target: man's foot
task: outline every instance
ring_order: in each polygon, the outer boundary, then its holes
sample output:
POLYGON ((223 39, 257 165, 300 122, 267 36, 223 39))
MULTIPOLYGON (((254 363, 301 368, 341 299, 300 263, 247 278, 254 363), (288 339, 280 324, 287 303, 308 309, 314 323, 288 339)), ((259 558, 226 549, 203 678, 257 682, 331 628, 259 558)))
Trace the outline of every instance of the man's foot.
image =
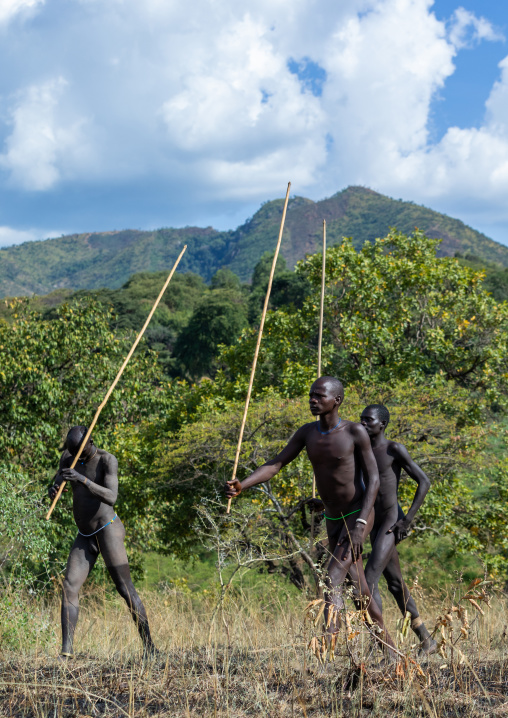
POLYGON ((437 651, 437 643, 430 635, 426 639, 421 642, 419 647, 418 654, 420 656, 429 656, 433 654, 437 651))
POLYGON ((144 645, 143 652, 143 661, 153 661, 158 660, 162 658, 160 651, 156 648, 154 644, 144 645))
POLYGON ((69 652, 67 652, 61 651, 57 658, 57 661, 62 664, 66 664, 72 659, 74 659, 74 654, 69 652))

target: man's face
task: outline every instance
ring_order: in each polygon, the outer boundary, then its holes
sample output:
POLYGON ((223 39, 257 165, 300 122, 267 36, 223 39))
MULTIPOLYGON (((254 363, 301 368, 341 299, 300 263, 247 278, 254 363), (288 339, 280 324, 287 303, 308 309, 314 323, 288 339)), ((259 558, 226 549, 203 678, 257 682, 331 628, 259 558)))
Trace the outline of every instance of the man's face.
POLYGON ((311 387, 309 395, 309 404, 311 413, 315 416, 317 416, 331 412, 335 407, 340 405, 341 401, 340 397, 335 397, 329 385, 326 381, 317 380, 311 387))
MULTIPOLYGON (((82 438, 80 441, 76 442, 68 438, 66 441, 66 447, 72 457, 74 458, 78 452, 82 442, 82 438)), ((80 458, 87 459, 93 452, 93 447, 91 439, 89 439, 80 456, 80 458)))
POLYGON ((365 427, 370 437, 376 436, 381 432, 384 427, 384 422, 380 421, 377 410, 375 409, 365 409, 362 413, 360 419, 361 424, 365 427))

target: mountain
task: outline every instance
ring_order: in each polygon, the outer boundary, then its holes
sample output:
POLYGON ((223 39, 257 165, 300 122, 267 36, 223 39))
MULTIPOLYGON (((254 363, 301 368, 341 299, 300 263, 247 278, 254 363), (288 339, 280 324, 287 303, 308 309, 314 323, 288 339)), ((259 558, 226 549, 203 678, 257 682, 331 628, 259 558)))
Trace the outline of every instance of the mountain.
MULTIPOLYGON (((189 247, 179 266, 179 272, 195 272, 208 281, 220 267, 232 269, 244 281, 249 280, 255 265, 264 252, 274 250, 284 201, 280 199, 264 203, 253 217, 235 230, 220 232, 210 228, 187 227, 180 229, 165 228, 153 231, 129 230, 71 235, 0 249, 0 296, 13 296, 49 293, 56 289, 91 289, 103 287, 118 288, 133 274, 144 271, 154 272, 170 269, 184 243, 189 247)), ((321 250, 322 219, 327 220, 327 237, 329 246, 338 243, 345 236, 352 237, 357 248, 367 241, 386 235, 391 226, 409 234, 416 226, 430 237, 443 239, 438 253, 442 256, 460 253, 508 268, 508 248, 467 226, 462 222, 413 203, 393 199, 363 187, 350 187, 328 198, 317 202, 301 197, 293 197, 289 203, 281 251, 290 268, 305 255, 321 250)))

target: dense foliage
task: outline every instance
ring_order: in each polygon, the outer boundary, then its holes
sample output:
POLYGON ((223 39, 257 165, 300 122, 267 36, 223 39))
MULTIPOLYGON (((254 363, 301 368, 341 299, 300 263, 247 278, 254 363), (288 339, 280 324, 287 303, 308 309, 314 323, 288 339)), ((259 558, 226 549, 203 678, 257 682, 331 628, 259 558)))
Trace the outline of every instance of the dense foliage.
MULTIPOLYGON (((483 275, 451 258, 435 259, 436 242, 417 231, 410 237, 392 231, 386 238, 367 243, 357 252, 349 239, 328 251, 327 260, 323 372, 338 375, 347 382, 391 382, 410 379, 419 380, 440 376, 469 388, 476 407, 483 406, 483 401, 504 401, 508 371, 508 306, 495 301, 482 287, 483 275)), ((314 255, 297 266, 297 272, 309 281, 313 290, 302 309, 273 312, 268 318, 262 350, 262 364, 257 376, 257 387, 279 386, 287 396, 297 396, 305 390, 315 373, 319 303, 321 276, 321 255, 314 255)), ((244 332, 240 342, 223 351, 222 358, 231 378, 246 374, 255 341, 255 330, 244 332)))
MULTIPOLYGON (((345 417, 356 420, 366 403, 385 401, 392 413, 389 437, 402 441, 432 479, 432 489, 416 521, 416 541, 433 534, 451 543, 455 551, 475 554, 493 576, 506 577, 508 550, 504 520, 508 501, 504 417, 507 394, 508 307, 485 292, 482 274, 466 259, 436 258, 436 243, 417 231, 409 236, 393 231, 385 238, 364 245, 358 252, 348 239, 328 252, 323 372, 341 376, 347 387, 345 417)), ((202 511, 222 513, 221 485, 230 474, 252 358, 261 299, 266 287, 270 257, 259 262, 252 288, 245 287, 230 270, 217 271, 208 287, 194 274, 176 276, 155 318, 147 341, 139 348, 100 420, 94 440, 120 459, 119 511, 128 526, 130 553, 136 559, 149 548, 187 558, 197 550, 202 511)), ((162 276, 139 274, 119 290, 106 290, 35 310, 33 302, 14 302, 0 326, 0 499, 3 527, 0 531, 0 570, 11 580, 25 580, 60 571, 74 530, 67 495, 60 503, 50 524, 43 522, 47 486, 57 466, 61 443, 69 426, 90 421, 158 290, 162 276)), ((314 254, 289 273, 281 261, 276 273, 239 469, 240 478, 278 451, 299 424, 309 421, 305 396, 316 373, 317 335, 321 257, 314 254)), ((309 516, 304 504, 310 493, 312 472, 303 454, 271 483, 242 496, 234 505, 233 520, 223 528, 237 549, 261 550, 271 571, 280 571, 301 588, 306 586, 320 556, 319 544, 309 550, 309 516)), ((406 508, 412 500, 412 483, 402 483, 401 500, 406 508)))
MULTIPOLYGON (((75 529, 67 500, 62 500, 55 511, 55 519, 46 525, 42 520, 47 487, 58 466, 61 446, 67 430, 72 425, 88 423, 114 377, 128 349, 130 335, 116 335, 110 330, 110 313, 92 301, 83 305, 78 303, 64 304, 51 321, 32 311, 26 303, 16 302, 12 323, 0 323, 0 492, 2 496, 2 527, 0 535, 0 563, 18 572, 20 565, 16 558, 22 556, 36 565, 34 553, 39 551, 40 559, 37 571, 42 571, 44 559, 62 560, 75 529)), ((96 434, 97 443, 108 445, 127 427, 136 424, 164 408, 165 399, 155 355, 140 351, 126 368, 122 381, 104 410, 96 434)), ((140 548, 145 528, 144 509, 131 500, 128 508, 137 521, 131 536, 134 548, 140 548)), ((135 488, 121 478, 120 501, 135 488)))

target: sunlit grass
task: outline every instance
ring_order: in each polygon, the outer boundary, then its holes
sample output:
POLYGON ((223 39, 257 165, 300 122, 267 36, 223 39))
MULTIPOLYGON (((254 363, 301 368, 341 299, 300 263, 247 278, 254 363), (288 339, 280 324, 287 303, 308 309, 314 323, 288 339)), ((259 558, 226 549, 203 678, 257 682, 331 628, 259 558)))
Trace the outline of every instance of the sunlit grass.
MULTIPOLYGON (((2 625, 3 638, 0 656, 0 716, 176 716, 219 716, 239 718, 245 716, 381 716, 503 716, 507 714, 508 638, 506 600, 499 594, 472 625, 468 641, 461 644, 466 663, 437 655, 421 665, 425 676, 397 677, 393 666, 380 667, 381 653, 365 643, 365 671, 353 678, 346 650, 340 645, 335 661, 321 666, 307 648, 312 631, 304 620, 306 597, 291 591, 283 593, 277 581, 266 583, 253 594, 249 587, 234 586, 212 626, 210 620, 219 593, 212 581, 207 593, 175 588, 142 592, 160 657, 144 663, 139 639, 123 602, 101 586, 91 586, 84 593, 75 646, 76 658, 64 666, 59 664, 59 600, 56 594, 46 601, 10 592, 10 625, 2 625)), ((454 586, 450 586, 447 594, 416 589, 421 612, 430 629, 453 600, 454 586)), ((390 631, 395 635, 399 615, 392 600, 385 599, 385 615, 390 631)), ((416 646, 411 634, 400 649, 417 659, 416 646)))

